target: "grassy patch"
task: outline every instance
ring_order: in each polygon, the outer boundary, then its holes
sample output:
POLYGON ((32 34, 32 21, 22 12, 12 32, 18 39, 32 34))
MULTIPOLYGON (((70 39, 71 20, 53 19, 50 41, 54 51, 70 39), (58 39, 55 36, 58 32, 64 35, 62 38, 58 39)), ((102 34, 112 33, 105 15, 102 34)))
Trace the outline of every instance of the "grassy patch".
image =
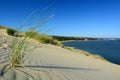
POLYGON ((62 44, 57 40, 52 37, 52 36, 48 36, 46 34, 39 34, 39 33, 33 30, 30 30, 25 32, 25 37, 26 37, 31 34, 31 37, 29 37, 34 39, 37 40, 39 42, 44 44, 53 44, 53 45, 61 46, 62 44), (31 34, 32 33, 32 34, 31 34))
POLYGON ((50 36, 48 36, 44 34, 39 34, 39 37, 38 35, 37 40, 41 42, 42 43, 49 44, 58 45, 56 46, 61 46, 61 43, 57 40, 50 36))

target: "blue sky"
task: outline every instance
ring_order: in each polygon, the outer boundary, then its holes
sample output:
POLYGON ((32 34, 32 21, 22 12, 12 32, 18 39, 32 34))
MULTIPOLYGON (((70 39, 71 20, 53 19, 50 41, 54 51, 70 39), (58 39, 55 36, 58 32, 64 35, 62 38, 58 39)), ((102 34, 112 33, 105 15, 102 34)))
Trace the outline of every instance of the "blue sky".
MULTIPOLYGON (((40 10, 53 3, 53 4, 51 7, 54 11, 55 14, 53 18, 48 21, 44 26, 43 31, 50 35, 69 36, 88 37, 95 37, 114 38, 120 38, 120 0, 0 0, 0 24, 3 25, 10 27, 16 27, 24 23, 24 22, 29 14, 33 11, 37 9, 39 9, 40 10)), ((45 13, 50 13, 48 12, 47 12, 45 13)))

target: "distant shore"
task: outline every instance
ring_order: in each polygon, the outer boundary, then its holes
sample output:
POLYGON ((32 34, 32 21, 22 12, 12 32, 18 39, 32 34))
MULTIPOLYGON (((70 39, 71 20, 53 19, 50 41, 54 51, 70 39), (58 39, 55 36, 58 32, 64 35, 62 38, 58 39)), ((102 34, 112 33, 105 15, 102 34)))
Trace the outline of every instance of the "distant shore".
POLYGON ((63 41, 59 41, 63 43, 64 42, 73 42, 76 41, 74 42, 79 41, 101 41, 99 40, 67 40, 63 41))

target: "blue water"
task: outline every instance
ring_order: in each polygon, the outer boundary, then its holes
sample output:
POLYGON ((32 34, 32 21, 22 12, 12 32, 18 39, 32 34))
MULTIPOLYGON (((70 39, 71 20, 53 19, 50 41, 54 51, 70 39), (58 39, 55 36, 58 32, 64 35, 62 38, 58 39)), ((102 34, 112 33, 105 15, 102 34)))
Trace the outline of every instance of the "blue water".
POLYGON ((97 41, 78 41, 68 42, 64 42, 63 45, 68 46, 75 47, 73 48, 83 50, 89 52, 93 54, 97 54, 103 57, 109 61, 113 63, 118 64, 120 65, 120 40, 97 40, 99 41, 95 40, 97 41))

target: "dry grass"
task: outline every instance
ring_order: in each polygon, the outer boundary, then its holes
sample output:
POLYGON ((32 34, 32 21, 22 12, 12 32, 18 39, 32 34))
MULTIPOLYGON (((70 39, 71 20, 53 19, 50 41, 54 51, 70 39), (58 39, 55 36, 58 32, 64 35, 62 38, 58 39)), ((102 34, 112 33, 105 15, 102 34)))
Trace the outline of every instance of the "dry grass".
MULTIPOLYGON (((44 24, 53 16, 53 15, 54 14, 49 11, 48 13, 49 8, 46 8, 42 10, 36 10, 32 12, 31 13, 28 18, 25 22, 25 23, 19 26, 16 30, 19 32, 24 32, 25 30, 27 31, 33 31, 31 32, 28 34, 26 35, 28 36, 22 37, 22 38, 18 36, 19 37, 14 37, 12 41, 10 46, 12 47, 10 49, 9 52, 10 66, 13 67, 23 66, 24 57, 28 54, 30 54, 36 47, 36 45, 32 45, 31 42, 32 39, 30 38, 34 38, 32 37, 36 35, 37 34, 33 34, 36 32, 32 32, 35 31, 39 30, 42 26, 44 24)), ((20 33, 15 34, 17 35, 20 33)))
POLYGON ((25 55, 30 54, 36 47, 37 46, 33 46, 30 39, 25 37, 26 38, 22 38, 14 37, 13 42, 12 40, 11 47, 9 53, 10 65, 11 67, 22 66, 24 65, 22 64, 24 59, 25 55))

